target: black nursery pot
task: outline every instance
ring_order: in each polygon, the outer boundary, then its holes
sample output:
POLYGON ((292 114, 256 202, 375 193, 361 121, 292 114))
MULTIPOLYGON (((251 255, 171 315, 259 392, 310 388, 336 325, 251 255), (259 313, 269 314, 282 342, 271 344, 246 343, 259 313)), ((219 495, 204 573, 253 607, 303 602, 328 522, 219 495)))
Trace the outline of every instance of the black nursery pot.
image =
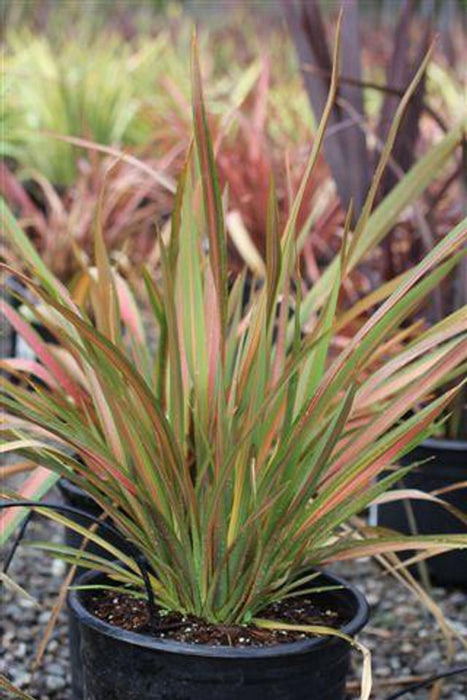
MULTIPOLYGON (((79 626, 81 641, 80 653, 83 671, 84 700, 201 700, 344 700, 346 676, 349 668, 351 647, 347 642, 336 637, 324 637, 282 644, 274 647, 250 648, 217 647, 176 642, 127 631, 109 624, 95 617, 86 609, 86 598, 90 592, 74 590, 69 593, 68 602, 70 613, 79 626)), ((362 594, 352 586, 334 576, 324 574, 317 585, 343 585, 342 589, 315 594, 325 609, 331 607, 342 612, 350 620, 340 630, 352 636, 359 632, 367 622, 369 613, 368 606, 362 594)), ((106 578, 94 571, 81 577, 76 585, 102 582, 106 578)))
MULTIPOLYGON (((420 490, 428 493, 461 482, 467 481, 467 442, 463 441, 428 439, 401 460, 401 465, 405 466, 430 458, 432 460, 416 468, 404 477, 401 487, 420 490)), ((441 506, 432 502, 417 500, 410 500, 410 506, 413 512, 417 528, 418 534, 441 534, 458 533, 467 535, 467 526, 441 506)), ((446 553, 428 559, 427 564, 429 574, 434 583, 446 586, 454 586, 467 587, 467 550, 446 553)), ((403 500, 378 507, 378 525, 406 533, 411 532, 406 509, 403 500)), ((463 511, 467 511, 467 487, 440 495, 442 499, 463 511)))
MULTIPOLYGON (((73 700, 83 700, 83 686, 82 669, 80 655, 80 628, 74 615, 68 614, 68 633, 71 667, 71 680, 73 700)), ((58 487, 65 504, 86 512, 96 520, 102 513, 102 509, 93 499, 80 488, 63 477, 58 481, 58 487)), ((100 525, 95 532, 108 542, 128 554, 129 548, 124 539, 113 534, 100 525)), ((83 538, 80 534, 69 528, 65 528, 64 540, 66 545, 75 548, 80 548, 83 538)), ((92 542, 88 542, 85 548, 86 551, 108 559, 112 558, 107 551, 92 542)), ((93 520, 83 516, 66 514, 68 518, 88 529, 92 526, 93 520)), ((77 566, 77 577, 83 575, 87 570, 77 566)))

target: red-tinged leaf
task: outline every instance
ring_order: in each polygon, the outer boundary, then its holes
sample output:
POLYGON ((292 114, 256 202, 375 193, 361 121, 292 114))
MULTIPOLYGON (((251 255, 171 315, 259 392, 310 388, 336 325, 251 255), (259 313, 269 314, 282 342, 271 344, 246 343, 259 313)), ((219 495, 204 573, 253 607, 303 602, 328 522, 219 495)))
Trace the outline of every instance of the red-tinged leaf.
POLYGON ((24 373, 39 379, 46 384, 49 388, 56 389, 58 385, 56 380, 52 374, 41 364, 33 360, 27 360, 19 358, 11 358, 0 361, 0 368, 7 371, 12 370, 15 372, 24 373))
POLYGON ((279 218, 274 179, 271 173, 269 188, 266 235, 266 274, 267 296, 268 300, 267 307, 268 324, 272 323, 275 316, 277 296, 277 289, 281 272, 281 251, 280 236, 278 224, 279 218))
MULTIPOLYGON (((430 493, 425 492, 418 489, 399 488, 394 491, 388 491, 372 501, 372 505, 381 505, 408 500, 414 500, 427 501, 438 505, 444 508, 467 527, 467 513, 453 506, 448 502, 430 493)), ((462 482, 459 488, 467 488, 467 482, 462 482)))
MULTIPOLYGON (((426 373, 424 377, 418 380, 414 386, 413 382, 408 383, 407 389, 377 418, 372 422, 371 433, 374 438, 382 434, 414 405, 433 388, 436 387, 438 381, 467 357, 467 340, 458 343, 426 373)), ((346 448, 343 454, 334 464, 325 477, 325 481, 338 473, 357 456, 368 443, 368 435, 365 431, 350 444, 346 448)))
POLYGON ((428 353, 438 346, 463 332, 467 330, 467 309, 460 309, 443 320, 443 328, 436 332, 431 332, 424 338, 419 338, 406 350, 397 354, 380 368, 367 380, 359 393, 357 404, 363 403, 370 398, 374 390, 377 386, 381 385, 383 381, 408 364, 412 361, 428 353))
POLYGON ((97 349, 104 354, 108 361, 124 375, 125 379, 135 392, 141 402, 142 409, 151 421, 152 426, 156 432, 173 471, 178 474, 181 462, 181 456, 176 443, 173 438, 173 434, 168 422, 144 380, 118 348, 110 343, 108 339, 67 308, 52 299, 47 299, 48 303, 73 325, 79 334, 97 349))
POLYGON ((121 319, 124 326, 128 328, 133 335, 137 342, 143 343, 145 339, 144 329, 137 303, 126 281, 118 275, 115 278, 116 289, 119 303, 121 319))
POLYGON ((70 444, 76 449, 76 451, 84 456, 86 464, 97 473, 96 474, 105 480, 108 476, 107 475, 111 476, 114 482, 120 486, 123 490, 127 490, 129 494, 136 495, 137 490, 133 482, 119 469, 111 462, 107 459, 82 443, 79 440, 73 441, 69 439, 70 444))
POLYGON ((16 331, 28 344, 50 372, 68 393, 73 398, 79 403, 84 397, 83 393, 79 386, 72 381, 62 366, 48 349, 47 345, 25 320, 10 306, 3 300, 0 305, 0 310, 4 315, 16 331))
POLYGON ((206 269, 205 290, 205 314, 206 332, 208 347, 208 401, 214 400, 214 392, 216 377, 218 372, 221 343, 221 326, 216 299, 215 285, 212 273, 210 268, 206 269))
POLYGON ((212 146, 203 99, 202 83, 196 39, 193 35, 192 46, 192 84, 193 116, 196 142, 201 174, 209 243, 209 253, 213 276, 215 281, 221 326, 221 336, 222 340, 221 357, 224 358, 224 345, 227 317, 227 254, 226 235, 222 202, 212 146))
POLYGON ((151 167, 148 163, 114 147, 103 145, 90 140, 61 134, 44 131, 44 134, 57 139, 85 149, 107 154, 127 163, 144 172, 152 178, 156 182, 163 187, 169 192, 174 194, 176 189, 175 183, 170 177, 151 167))
POLYGON ((96 409, 96 415, 99 422, 105 435, 109 446, 113 454, 119 463, 125 464, 126 460, 124 448, 120 439, 120 435, 114 420, 105 392, 100 384, 98 376, 92 367, 87 367, 85 369, 89 384, 89 390, 96 409))
POLYGON ((369 352, 381 338, 383 334, 393 327, 396 321, 401 321, 410 311, 409 296, 423 298, 423 292, 429 291, 429 285, 442 278, 453 267, 453 261, 462 253, 454 253, 467 238, 467 228, 464 222, 460 223, 416 266, 385 302, 368 320, 352 338, 338 358, 329 368, 311 400, 303 411, 295 428, 295 434, 301 434, 313 416, 319 415, 319 409, 340 384, 341 380, 365 357, 364 352, 369 357, 369 352), (445 258, 449 259, 441 265, 445 258))
POLYGON ((182 356, 185 357, 181 348, 183 344, 183 335, 180 335, 175 302, 175 282, 172 270, 170 266, 167 252, 161 238, 160 242, 161 252, 161 261, 164 295, 164 306, 166 315, 170 379, 169 384, 169 411, 170 421, 178 441, 182 445, 185 428, 184 421, 184 399, 185 393, 184 378, 182 372, 182 356))
MULTIPOLYGON (((10 210, 3 199, 4 198, 0 198, 0 214, 2 231, 10 243, 17 251, 31 268, 35 271, 36 275, 40 278, 50 294, 59 296, 58 293, 65 299, 69 297, 67 290, 53 275, 48 269, 35 248, 27 236, 21 228, 10 210)), ((14 270, 5 266, 5 269, 11 274, 15 274, 14 270)))
POLYGON ((176 315, 177 328, 180 341, 177 346, 178 350, 181 382, 181 386, 183 387, 183 396, 187 396, 189 394, 190 378, 190 374, 186 349, 184 340, 183 329, 183 320, 181 315, 176 315))
POLYGON ((175 266, 178 258, 179 242, 181 226, 183 203, 187 178, 192 156, 193 144, 193 140, 191 140, 182 170, 179 177, 176 190, 172 213, 170 242, 168 254, 169 262, 172 270, 175 270, 175 266))
POLYGON ((286 353, 286 334, 289 311, 290 280, 285 277, 283 291, 281 299, 277 333, 277 339, 275 351, 275 355, 272 374, 272 386, 275 386, 283 372, 286 353))
POLYGON ((98 279, 92 286, 91 297, 96 299, 93 308, 96 319, 96 325, 112 342, 120 344, 121 336, 120 312, 114 277, 106 249, 102 229, 102 213, 105 183, 105 179, 99 195, 98 204, 94 219, 94 250, 98 279))
POLYGON ((375 459, 363 470, 352 476, 351 480, 343 484, 332 494, 310 515, 302 529, 310 528, 314 523, 342 503, 354 493, 357 493, 366 486, 402 452, 405 446, 410 444, 425 429, 430 426, 435 418, 449 402, 453 397, 455 389, 445 394, 442 401, 438 401, 436 406, 427 412, 423 420, 419 421, 405 432, 395 443, 390 445, 379 457, 375 459))
MULTIPOLYGON (((24 500, 38 500, 55 484, 59 477, 58 475, 43 467, 37 467, 27 478, 19 490, 19 495, 24 500)), ((21 523, 27 515, 28 511, 24 508, 9 508, 4 510, 0 511, 0 544, 6 542, 13 532, 21 523)))
POLYGON ((388 401, 390 397, 394 398, 409 385, 426 376, 447 350, 440 349, 432 352, 412 366, 408 367, 405 371, 397 373, 392 379, 387 380, 371 391, 366 391, 367 388, 365 384, 365 394, 359 395, 358 400, 355 406, 355 415, 360 415, 380 402, 388 401))
POLYGON ((68 350, 61 346, 57 345, 58 346, 51 346, 50 351, 59 361, 67 373, 69 377, 81 386, 86 392, 86 400, 88 396, 88 384, 86 376, 81 367, 78 363, 78 359, 73 356, 68 350))
POLYGON ((435 555, 442 551, 449 551, 455 549, 467 549, 467 543, 464 535, 457 534, 405 536, 394 532, 391 537, 386 529, 384 536, 365 539, 342 542, 334 547, 330 547, 321 561, 324 563, 329 562, 343 561, 386 553, 392 553, 414 550, 434 550, 435 555))

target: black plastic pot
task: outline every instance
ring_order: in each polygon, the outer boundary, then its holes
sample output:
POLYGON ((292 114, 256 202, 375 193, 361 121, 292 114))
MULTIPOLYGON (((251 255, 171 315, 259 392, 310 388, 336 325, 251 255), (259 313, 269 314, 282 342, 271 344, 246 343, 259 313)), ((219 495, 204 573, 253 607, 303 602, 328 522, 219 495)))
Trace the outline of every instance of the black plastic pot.
MULTIPOLYGON (((461 482, 467 481, 467 442, 459 441, 428 439, 401 460, 403 467, 432 457, 432 460, 415 469, 405 477, 399 487, 421 490, 428 493, 461 482)), ((467 535, 467 528, 460 520, 449 513, 440 505, 430 502, 418 500, 410 500, 408 505, 401 501, 386 504, 378 507, 377 515, 378 525, 406 533, 412 533, 407 512, 408 507, 413 511, 418 534, 439 534, 458 533, 467 535)), ((428 571, 433 582, 442 585, 467 587, 467 550, 450 552, 428 559, 427 563, 428 571)), ((467 487, 440 495, 442 499, 463 511, 467 511, 467 487)))
MULTIPOLYGON (((86 609, 86 599, 90 592, 74 590, 69 593, 68 602, 70 613, 79 626, 81 641, 80 652, 83 670, 84 700, 201 700, 344 700, 346 675, 349 667, 351 646, 338 637, 322 637, 263 648, 246 648, 218 647, 181 643, 126 631, 96 618, 86 609)), ((369 612, 366 600, 360 592, 337 577, 324 574, 317 585, 327 584, 342 585, 342 589, 315 594, 325 610, 329 607, 340 610, 350 621, 341 628, 343 632, 353 636, 367 623, 369 612)), ((77 585, 103 582, 105 577, 92 571, 77 580, 77 585)))
MULTIPOLYGON (((83 700, 83 684, 80 654, 80 629, 74 615, 68 614, 68 631, 71 667, 71 681, 73 700, 83 700)), ((102 509, 88 494, 65 478, 61 478, 58 483, 58 487, 65 504, 76 508, 87 513, 97 519, 102 513, 102 509)), ((110 543, 128 554, 128 547, 124 541, 103 528, 99 526, 95 532, 110 543)), ((66 545, 76 548, 80 547, 83 539, 82 535, 67 527, 64 536, 66 545)), ((84 550, 108 559, 112 558, 108 552, 92 542, 88 542, 84 550)), ((92 525, 91 519, 74 515, 67 517, 89 529, 92 525)), ((87 570, 77 566, 77 577, 83 575, 87 570)))

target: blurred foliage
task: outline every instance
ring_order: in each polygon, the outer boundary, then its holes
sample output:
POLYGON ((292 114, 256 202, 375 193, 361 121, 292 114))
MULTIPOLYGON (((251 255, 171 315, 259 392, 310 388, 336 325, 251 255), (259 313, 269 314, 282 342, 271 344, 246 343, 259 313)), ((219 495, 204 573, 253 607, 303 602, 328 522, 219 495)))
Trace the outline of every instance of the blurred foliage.
POLYGON ((3 15, 9 27, 16 29, 26 27, 34 31, 47 32, 49 36, 57 40, 62 37, 81 30, 85 27, 86 31, 98 33, 110 24, 121 29, 123 35, 130 25, 141 31, 145 31, 159 13, 166 11, 169 6, 179 7, 183 6, 183 0, 174 3, 170 0, 142 0, 135 2, 128 0, 87 0, 83 3, 78 0, 69 0, 65 2, 57 2, 57 0, 2 0, 1 5, 3 15))
MULTIPOLYGON (((114 27, 96 34, 87 26, 88 14, 83 15, 72 36, 55 41, 49 34, 33 33, 31 29, 9 29, 5 38, 3 68, 3 84, 1 153, 25 167, 38 170, 56 185, 71 185, 75 179, 77 154, 74 147, 51 137, 50 133, 81 137, 101 143, 127 147, 137 147, 151 143, 157 156, 187 138, 190 118, 188 60, 192 22, 180 16, 177 8, 171 6, 164 15, 169 21, 152 36, 144 35, 124 42, 114 27)), ((243 33, 200 30, 200 43, 208 86, 207 99, 211 114, 229 128, 235 128, 235 112, 246 102, 261 72, 265 47, 251 23, 245 26, 243 33)), ((306 96, 302 90, 292 46, 289 41, 284 52, 284 30, 272 34, 267 50, 272 64, 280 68, 273 73, 266 109, 270 112, 268 127, 273 142, 302 143, 308 139, 312 119, 306 96)))
POLYGON ((60 53, 53 51, 45 38, 23 33, 9 37, 10 55, 5 59, 10 93, 6 101, 5 120, 14 124, 13 130, 5 129, 5 139, 2 145, 3 154, 12 157, 46 175, 56 184, 70 184, 76 176, 76 168, 71 145, 43 136, 42 131, 49 131, 65 135, 86 137, 103 144, 136 144, 145 141, 150 134, 140 117, 142 108, 141 93, 150 89, 152 66, 157 57, 158 45, 146 46, 143 51, 132 54, 129 47, 114 39, 93 44, 92 51, 76 42, 68 42, 60 53))
MULTIPOLYGON (((260 64, 267 56, 272 68, 266 108, 268 135, 284 154, 289 145, 307 144, 315 121, 302 85, 298 62, 283 16, 283 4, 278 0, 266 3, 207 3, 148 0, 141 2, 95 0, 58 3, 51 0, 3 0, 4 29, 2 99, 0 122, 2 155, 14 158, 22 165, 38 169, 56 184, 70 184, 76 175, 76 153, 71 146, 44 137, 41 130, 83 137, 106 144, 131 147, 152 142, 157 156, 167 147, 189 130, 188 63, 189 40, 194 22, 198 23, 201 54, 208 92, 206 97, 210 112, 219 118, 230 119, 229 128, 236 129, 232 111, 248 105, 250 91, 260 72, 260 64)), ((391 17, 386 2, 362 4, 362 16, 372 31, 363 31, 363 79, 384 83, 385 64, 391 49, 381 23, 394 21, 400 2, 391 0, 394 10, 391 17)), ((458 109, 461 91, 454 69, 443 58, 429 74, 436 85, 430 94, 442 114, 454 114, 458 109)), ((364 89, 365 109, 371 120, 381 105, 383 93, 364 89)), ((456 0, 449 0, 438 8, 440 26, 451 25, 456 16, 456 0)), ((337 2, 321 4, 332 12, 337 8, 337 2)), ((418 2, 419 13, 425 12, 425 1, 418 2)))

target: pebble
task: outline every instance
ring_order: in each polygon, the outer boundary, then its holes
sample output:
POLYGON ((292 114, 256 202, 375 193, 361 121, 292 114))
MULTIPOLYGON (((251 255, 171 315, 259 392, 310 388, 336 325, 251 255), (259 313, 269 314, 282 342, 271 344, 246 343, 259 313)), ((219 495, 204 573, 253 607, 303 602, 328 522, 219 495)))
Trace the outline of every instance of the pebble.
POLYGON ((66 565, 63 561, 59 560, 54 560, 53 559, 51 569, 52 567, 52 572, 54 576, 63 576, 66 570, 66 565))
POLYGON ((13 679, 14 684, 21 688, 25 688, 30 683, 31 679, 31 673, 24 671, 19 671, 18 673, 14 674, 13 679))
POLYGON ((415 666, 416 671, 421 674, 426 673, 431 671, 435 668, 437 663, 439 659, 439 654, 436 650, 432 650, 425 654, 415 666))
POLYGON ((55 691, 61 690, 65 688, 67 684, 65 677, 62 675, 59 676, 55 675, 47 675, 45 679, 45 683, 48 690, 55 691))
POLYGON ((14 652, 15 657, 20 659, 24 657, 26 654, 27 648, 26 643, 22 642, 21 642, 15 647, 14 652))
POLYGON ((380 666, 378 669, 378 676, 384 678, 388 678, 391 674, 391 668, 387 666, 380 666))
POLYGON ((45 625, 49 621, 51 613, 50 611, 44 611, 38 616, 38 621, 40 625, 45 625))
POLYGON ((379 600, 379 595, 378 595, 374 592, 370 592, 367 596, 367 601, 370 606, 375 606, 378 604, 379 600))
POLYGON ((53 662, 47 665, 47 672, 53 675, 57 676, 61 676, 65 675, 65 670, 61 664, 57 662, 53 662))

